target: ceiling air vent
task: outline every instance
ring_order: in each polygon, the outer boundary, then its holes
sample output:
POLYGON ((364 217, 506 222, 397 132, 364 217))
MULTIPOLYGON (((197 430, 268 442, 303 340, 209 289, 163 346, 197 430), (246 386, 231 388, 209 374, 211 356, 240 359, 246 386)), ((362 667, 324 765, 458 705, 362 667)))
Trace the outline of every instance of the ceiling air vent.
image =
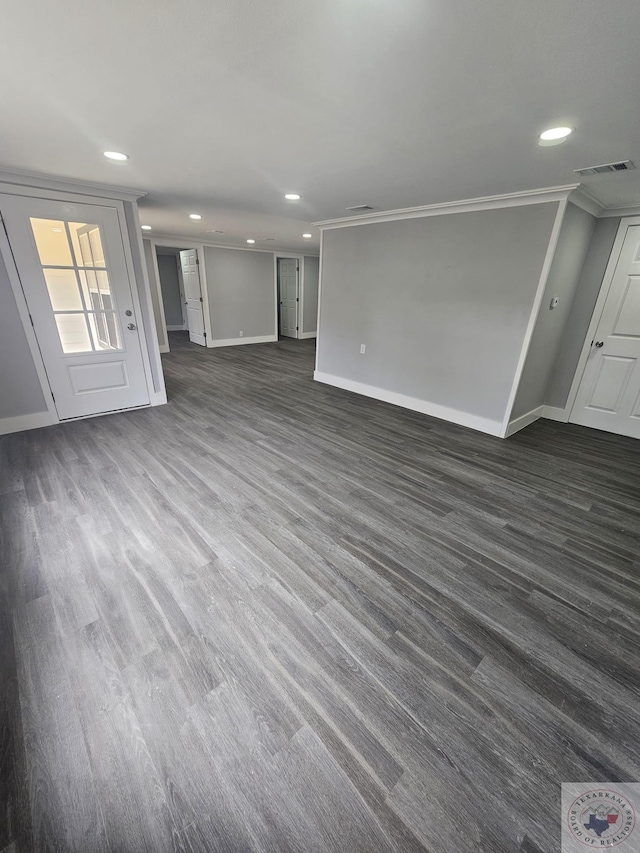
POLYGON ((358 212, 369 211, 374 209, 373 207, 366 204, 358 205, 345 208, 347 210, 353 212, 358 212))
POLYGON ((635 166, 633 162, 628 160, 623 161, 600 165, 583 169, 574 170, 575 173, 581 176, 587 176, 609 172, 620 172, 635 169, 635 166))

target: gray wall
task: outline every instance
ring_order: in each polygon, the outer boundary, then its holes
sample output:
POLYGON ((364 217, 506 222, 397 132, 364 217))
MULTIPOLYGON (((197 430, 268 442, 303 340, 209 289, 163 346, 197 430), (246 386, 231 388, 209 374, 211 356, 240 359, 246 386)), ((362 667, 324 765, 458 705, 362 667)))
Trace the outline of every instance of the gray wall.
POLYGON ((161 346, 166 345, 163 321, 163 312, 158 297, 158 284, 154 264, 154 249, 150 240, 143 240, 145 260, 150 287, 150 292, 155 329, 158 342, 161 346))
POLYGON ((572 204, 568 204, 562 225, 553 261, 516 396, 510 419, 513 420, 544 405, 547 388, 554 369, 554 363, 562 341, 567 321, 571 313, 573 298, 594 228, 595 218, 588 213, 572 204), (550 310, 549 303, 555 295, 561 300, 555 309, 550 310))
POLYGON ((553 374, 546 392, 545 403, 550 406, 564 408, 575 373, 584 341, 586 336, 619 225, 621 219, 612 217, 597 220, 575 292, 571 311, 568 317, 553 369, 553 374))
POLYGON ((8 418, 48 411, 46 405, 38 377, 4 263, 0 256, 0 419, 8 418))
POLYGON ((275 319, 274 258, 273 253, 244 251, 224 248, 205 247, 205 264, 213 340, 237 339, 241 330, 244 337, 274 336, 276 332, 275 319))
POLYGON ((320 371, 496 421, 503 419, 519 355, 558 206, 555 202, 534 205, 371 224, 325 231, 323 241, 320 323, 318 346, 320 371), (366 356, 358 354, 361 342, 367 345, 366 356))
POLYGON ((157 260, 162 294, 165 319, 167 326, 183 326, 182 301, 180 293, 180 286, 178 270, 178 256, 174 253, 168 254, 157 252, 157 260))
POLYGON ((319 258, 312 256, 304 256, 304 292, 302 326, 302 333, 308 333, 315 332, 317 324, 318 288, 319 258))

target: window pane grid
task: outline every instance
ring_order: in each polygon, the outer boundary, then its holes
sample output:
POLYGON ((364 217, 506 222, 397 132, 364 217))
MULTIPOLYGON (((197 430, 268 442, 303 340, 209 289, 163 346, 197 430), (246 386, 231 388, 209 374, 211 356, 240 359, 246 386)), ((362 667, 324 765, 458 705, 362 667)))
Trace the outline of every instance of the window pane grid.
POLYGON ((31 226, 63 352, 69 354, 122 349, 122 344, 119 321, 116 315, 99 225, 93 224, 31 218, 31 226))

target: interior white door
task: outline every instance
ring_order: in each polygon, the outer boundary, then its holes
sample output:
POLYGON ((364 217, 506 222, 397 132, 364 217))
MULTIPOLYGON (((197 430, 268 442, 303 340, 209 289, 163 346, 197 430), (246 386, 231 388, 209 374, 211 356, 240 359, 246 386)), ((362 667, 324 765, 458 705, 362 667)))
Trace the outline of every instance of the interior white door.
POLYGON ((180 251, 180 260, 184 286, 187 320, 190 342, 206 346, 206 334, 204 324, 204 316, 198 256, 196 248, 180 251))
POLYGON ((640 226, 633 226, 628 229, 590 352, 571 415, 571 422, 640 439, 640 226))
POLYGON ((148 405, 150 400, 117 209, 113 207, 0 194, 0 209, 60 420, 148 405))
POLYGON ((279 266, 280 312, 280 335, 297 338, 297 313, 298 297, 297 293, 298 261, 294 258, 280 258, 278 262, 279 266))

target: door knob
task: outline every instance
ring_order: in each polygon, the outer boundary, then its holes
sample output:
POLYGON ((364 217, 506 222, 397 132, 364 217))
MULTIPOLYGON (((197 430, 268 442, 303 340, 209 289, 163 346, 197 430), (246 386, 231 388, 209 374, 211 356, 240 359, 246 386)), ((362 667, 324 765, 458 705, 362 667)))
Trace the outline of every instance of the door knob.
POLYGON ((129 323, 126 327, 130 330, 134 330, 137 328, 135 324, 133 323, 129 323))
POLYGON ((595 346, 597 348, 602 348, 604 344, 604 342, 602 341, 596 341, 595 346))

